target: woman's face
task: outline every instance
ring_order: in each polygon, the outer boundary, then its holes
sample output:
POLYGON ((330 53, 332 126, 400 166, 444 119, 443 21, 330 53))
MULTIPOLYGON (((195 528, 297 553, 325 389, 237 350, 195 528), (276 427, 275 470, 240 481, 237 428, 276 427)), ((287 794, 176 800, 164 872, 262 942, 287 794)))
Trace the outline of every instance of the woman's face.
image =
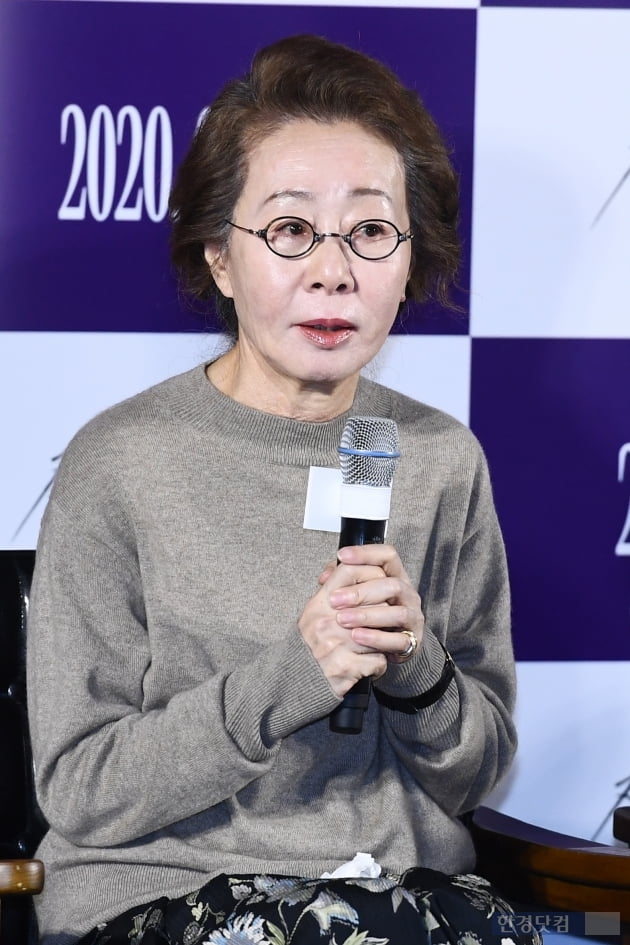
MULTIPOLYGON (((401 243, 392 255, 379 261, 360 258, 340 238, 326 237, 304 257, 288 259, 275 255, 260 238, 232 228, 228 247, 218 257, 216 247, 206 246, 206 256, 221 292, 234 300, 239 322, 238 359, 241 385, 256 393, 276 391, 286 396, 312 391, 324 394, 353 390, 360 370, 378 352, 387 337, 404 294, 410 266, 410 241, 401 243)), ((309 220, 317 233, 347 233, 360 221, 379 218, 393 222, 402 233, 409 229, 403 165, 397 151, 355 123, 322 124, 307 120, 291 122, 264 139, 250 154, 247 179, 232 216, 232 223, 254 230, 264 229, 276 217, 293 216, 309 220)), ((236 399, 252 400, 237 391, 236 399)))

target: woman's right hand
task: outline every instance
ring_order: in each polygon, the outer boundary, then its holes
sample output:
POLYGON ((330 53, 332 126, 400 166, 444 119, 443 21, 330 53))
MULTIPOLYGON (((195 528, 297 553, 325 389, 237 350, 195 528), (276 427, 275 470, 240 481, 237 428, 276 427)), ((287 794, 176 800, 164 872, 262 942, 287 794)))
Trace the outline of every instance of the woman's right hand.
POLYGON ((387 592, 387 576, 381 567, 367 564, 339 565, 329 564, 319 577, 321 587, 307 603, 298 622, 300 633, 320 665, 334 692, 341 698, 363 677, 381 677, 387 669, 387 659, 384 653, 357 643, 353 640, 351 628, 342 626, 338 618, 342 609, 347 610, 347 606, 334 605, 331 598, 340 588, 354 587, 358 590, 357 600, 368 606, 374 601, 384 602, 383 594, 387 592))

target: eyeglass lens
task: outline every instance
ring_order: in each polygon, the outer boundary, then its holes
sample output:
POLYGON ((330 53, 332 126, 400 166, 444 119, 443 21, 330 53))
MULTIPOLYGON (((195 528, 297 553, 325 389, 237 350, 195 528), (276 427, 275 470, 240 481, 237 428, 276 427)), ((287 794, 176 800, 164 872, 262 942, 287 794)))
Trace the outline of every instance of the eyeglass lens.
MULTIPOLYGON (((351 230, 347 240, 355 253, 363 258, 374 259, 385 258, 395 250, 400 240, 400 233, 393 224, 382 220, 370 220, 360 222, 351 230)), ((311 224, 299 218, 284 217, 271 221, 266 231, 266 240, 271 250, 281 256, 292 257, 302 255, 309 251, 318 238, 311 224)))

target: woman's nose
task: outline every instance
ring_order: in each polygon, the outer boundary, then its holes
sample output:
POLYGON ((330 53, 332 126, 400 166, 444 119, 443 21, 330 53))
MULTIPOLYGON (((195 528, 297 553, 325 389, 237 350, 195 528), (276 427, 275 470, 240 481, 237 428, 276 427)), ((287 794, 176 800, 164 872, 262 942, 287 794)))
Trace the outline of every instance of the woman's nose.
POLYGON ((308 257, 306 278, 310 289, 322 289, 328 292, 347 292, 353 290, 355 282, 350 259, 351 251, 337 234, 323 234, 321 240, 316 243, 308 257))

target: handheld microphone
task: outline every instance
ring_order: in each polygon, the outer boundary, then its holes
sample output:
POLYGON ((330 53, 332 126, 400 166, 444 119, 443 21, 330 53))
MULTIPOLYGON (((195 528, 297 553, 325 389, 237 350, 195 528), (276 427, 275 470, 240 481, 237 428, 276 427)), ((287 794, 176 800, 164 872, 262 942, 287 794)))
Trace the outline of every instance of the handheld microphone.
MULTIPOLYGON (((391 419, 374 417, 353 417, 348 420, 343 432, 339 449, 342 476, 341 497, 341 522, 339 548, 351 545, 383 543, 390 507, 392 479, 399 452, 398 430, 395 422, 391 419)), ((329 725, 333 732, 345 734, 358 734, 362 731, 363 717, 368 705, 371 689, 371 679, 365 676, 344 697, 343 702, 330 714, 329 725)))

